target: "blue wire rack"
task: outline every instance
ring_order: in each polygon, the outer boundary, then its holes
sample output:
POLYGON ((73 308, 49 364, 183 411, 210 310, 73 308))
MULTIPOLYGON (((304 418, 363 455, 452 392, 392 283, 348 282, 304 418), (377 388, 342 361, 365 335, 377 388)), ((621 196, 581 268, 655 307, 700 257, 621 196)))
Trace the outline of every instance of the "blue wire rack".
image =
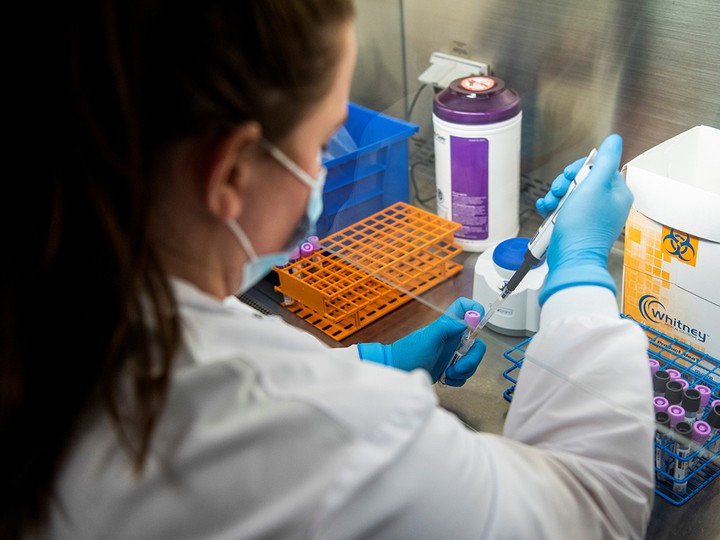
MULTIPOLYGON (((691 388, 701 383, 712 390, 708 404, 720 398, 720 362, 716 359, 627 316, 622 315, 643 328, 649 339, 648 352, 649 357, 658 361, 661 369, 673 368, 679 371, 691 388)), ((720 439, 720 433, 706 442, 704 446, 686 456, 678 455, 674 450, 672 440, 655 443, 656 450, 663 451, 670 461, 688 462, 688 472, 683 479, 676 478, 669 470, 656 468, 656 494, 676 506, 683 505, 706 486, 720 474, 720 452, 710 453, 709 448, 713 447, 720 439)), ((526 350, 532 338, 528 338, 504 352, 504 356, 512 365, 503 372, 503 377, 511 384, 502 395, 508 401, 512 401, 519 371, 522 365, 526 350)), ((709 404, 703 414, 704 418, 709 411, 709 404)))

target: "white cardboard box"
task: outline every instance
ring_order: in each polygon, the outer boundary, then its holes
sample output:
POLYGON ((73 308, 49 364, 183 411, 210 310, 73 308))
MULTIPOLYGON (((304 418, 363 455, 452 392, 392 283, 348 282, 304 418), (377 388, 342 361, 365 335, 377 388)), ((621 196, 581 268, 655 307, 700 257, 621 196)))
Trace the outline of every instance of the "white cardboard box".
POLYGON ((625 229, 623 280, 623 312, 636 320, 715 358, 720 358, 720 129, 704 126, 696 126, 648 150, 625 165, 623 172, 635 199, 625 229))

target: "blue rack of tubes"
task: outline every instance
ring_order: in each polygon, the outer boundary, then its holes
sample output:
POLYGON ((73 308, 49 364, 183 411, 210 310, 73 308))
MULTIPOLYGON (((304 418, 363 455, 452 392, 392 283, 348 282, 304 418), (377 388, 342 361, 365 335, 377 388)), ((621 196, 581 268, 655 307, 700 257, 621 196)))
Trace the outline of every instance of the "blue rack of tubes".
MULTIPOLYGON (((649 339, 648 352, 655 390, 654 399, 658 429, 656 433, 655 448, 656 494, 676 506, 682 506, 720 475, 720 431, 717 427, 720 404, 720 361, 715 358, 627 316, 622 315, 642 327, 649 339), (671 407, 681 406, 669 392, 659 392, 657 371, 668 375, 670 380, 678 381, 684 393, 689 395, 688 388, 703 396, 694 421, 675 419, 672 427, 668 428, 671 407), (691 433, 686 437, 681 434, 681 429, 701 425, 699 420, 711 427, 706 439, 693 442, 691 433)), ((528 338, 504 352, 504 357, 512 365, 503 372, 503 376, 510 384, 502 396, 511 402, 527 347, 533 338, 528 338)))

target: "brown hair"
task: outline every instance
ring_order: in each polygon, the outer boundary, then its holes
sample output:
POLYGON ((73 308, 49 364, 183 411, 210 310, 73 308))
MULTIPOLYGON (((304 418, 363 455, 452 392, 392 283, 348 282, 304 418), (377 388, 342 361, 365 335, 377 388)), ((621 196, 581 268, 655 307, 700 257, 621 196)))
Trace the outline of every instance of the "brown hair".
POLYGON ((31 219, 21 223, 3 246, 7 254, 0 286, 0 325, 2 333, 0 375, 1 504, 0 537, 14 537, 40 528, 48 516, 55 478, 85 412, 103 405, 138 471, 142 470, 157 418, 164 406, 172 363, 180 338, 173 292, 147 237, 148 212, 154 192, 149 171, 167 146, 185 137, 219 134, 249 118, 259 122, 267 139, 278 139, 291 130, 328 89, 339 55, 337 26, 353 17, 352 0, 131 0, 84 3, 53 1, 49 10, 12 19, 31 33, 38 54, 14 74, 19 83, 18 103, 28 111, 15 133, 20 138, 31 125, 35 139, 43 143, 31 170, 18 179, 12 196, 31 219), (46 99, 33 103, 23 94, 23 85, 42 85, 46 99))

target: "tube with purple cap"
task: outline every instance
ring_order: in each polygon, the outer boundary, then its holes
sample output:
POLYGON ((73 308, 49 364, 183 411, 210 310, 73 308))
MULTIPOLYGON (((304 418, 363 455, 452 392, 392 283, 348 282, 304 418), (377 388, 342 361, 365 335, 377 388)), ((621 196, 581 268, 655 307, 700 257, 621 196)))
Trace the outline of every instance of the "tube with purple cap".
POLYGON ((669 406, 667 410, 670 418, 670 423, 672 429, 679 423, 683 421, 685 416, 685 412, 682 406, 675 404, 669 406))
POLYGON ((445 385, 445 378, 447 369, 454 365, 457 361, 469 351, 473 344, 474 340, 473 330, 478 326, 482 317, 478 311, 472 310, 465 311, 464 320, 467 327, 460 340, 459 344, 450 361, 443 372, 439 380, 440 384, 445 385))
POLYGON ((667 399, 663 396, 655 396, 653 399, 654 408, 656 413, 659 412, 666 412, 670 404, 667 399))
POLYGON ((693 423, 692 438, 693 443, 697 445, 697 454, 693 459, 691 463, 691 468, 695 469, 700 465, 702 450, 703 447, 709 439, 712 429, 708 423, 702 420, 698 420, 693 423))
POLYGON ((700 409, 702 413, 710 401, 711 393, 711 388, 703 384, 699 384, 694 387, 700 394, 700 409))
MULTIPOLYGON (((291 253, 289 261, 287 266, 290 266, 287 271, 291 274, 297 272, 297 268, 292 266, 300 257, 300 251, 299 247, 295 247, 291 253)), ((288 306, 294 304, 295 300, 291 297, 284 294, 283 297, 283 305, 288 306)))
POLYGON ((660 365, 659 361, 653 358, 651 358, 650 360, 649 358, 649 363, 651 371, 651 375, 654 376, 655 373, 660 369, 660 365))

